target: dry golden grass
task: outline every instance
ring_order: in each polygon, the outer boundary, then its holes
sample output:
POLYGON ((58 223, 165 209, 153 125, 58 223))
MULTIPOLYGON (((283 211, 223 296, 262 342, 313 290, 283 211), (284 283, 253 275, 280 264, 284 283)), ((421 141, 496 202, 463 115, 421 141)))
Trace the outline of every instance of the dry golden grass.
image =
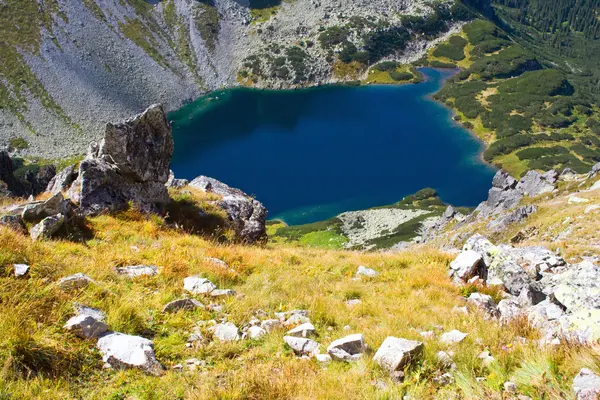
MULTIPOLYGON (((569 398, 571 379, 581 367, 600 368, 594 349, 574 347, 539 348, 535 341, 537 334, 524 320, 504 327, 473 310, 467 315, 452 311, 466 302, 460 292, 446 277, 447 266, 452 257, 428 246, 401 253, 369 253, 321 250, 275 244, 258 247, 223 244, 170 227, 159 217, 146 217, 131 211, 114 216, 101 216, 88 221, 92 237, 80 243, 63 240, 35 242, 19 234, 0 227, 0 398, 180 399, 397 399, 409 394, 419 399, 437 398, 502 399, 502 383, 513 378, 523 393, 536 398, 569 398), (316 327, 322 352, 331 341, 351 333, 363 333, 371 351, 359 362, 351 364, 333 363, 323 367, 313 360, 298 360, 283 344, 284 331, 274 332, 262 340, 224 344, 215 342, 199 348, 186 348, 185 342, 196 322, 224 316, 204 310, 163 315, 160 310, 167 302, 183 296, 183 278, 193 274, 203 274, 221 288, 234 288, 240 295, 222 303, 228 320, 242 327, 259 309, 270 313, 295 309, 310 309, 310 319, 316 327), (138 371, 115 371, 102 369, 101 358, 92 342, 80 340, 62 329, 76 301, 105 310, 111 329, 153 339, 157 356, 168 371, 161 377, 149 377, 138 371), (373 353, 388 335, 425 341, 425 356, 408 370, 404 384, 395 384, 372 360, 373 353), (456 351, 455 383, 441 388, 432 379, 446 371, 435 360, 435 353, 446 348, 435 339, 422 339, 419 332, 432 330, 437 333, 454 329, 469 333, 466 341, 449 349, 456 351), (114 266, 140 264, 159 265, 162 269, 157 277, 129 280, 115 274, 114 266), (65 293, 54 284, 62 277, 83 271, 98 283, 76 293, 65 293), (194 372, 174 372, 171 367, 193 356, 208 363, 194 372), (376 278, 353 280, 355 270, 362 264, 381 272, 376 278), (29 279, 12 278, 13 263, 26 263, 32 266, 29 279), (487 368, 476 356, 486 349, 498 360, 487 368), (206 256, 224 259, 234 271, 226 270, 206 260, 206 256), (360 298, 362 303, 351 308, 344 303, 349 298, 360 298), (476 377, 486 377, 485 382, 477 382, 476 377)), ((539 223, 553 224, 561 218, 541 211, 539 223)), ((182 193, 171 193, 181 200, 182 193)))

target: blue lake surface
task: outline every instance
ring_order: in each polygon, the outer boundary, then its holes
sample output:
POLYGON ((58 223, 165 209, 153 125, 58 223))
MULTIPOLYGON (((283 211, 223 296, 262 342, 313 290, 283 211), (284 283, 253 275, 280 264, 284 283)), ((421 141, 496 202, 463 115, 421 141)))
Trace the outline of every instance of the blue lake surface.
POLYGON ((424 68, 426 82, 414 85, 350 87, 334 86, 288 91, 267 91, 241 88, 214 92, 170 114, 175 143, 172 167, 177 177, 191 179, 199 175, 211 176, 257 197, 268 209, 270 218, 282 219, 289 224, 302 224, 327 219, 345 211, 362 209, 395 203, 404 197, 426 187, 436 188, 442 200, 456 206, 474 206, 486 198, 495 170, 480 160, 481 143, 466 130, 452 120, 451 111, 430 98, 454 72, 424 68))

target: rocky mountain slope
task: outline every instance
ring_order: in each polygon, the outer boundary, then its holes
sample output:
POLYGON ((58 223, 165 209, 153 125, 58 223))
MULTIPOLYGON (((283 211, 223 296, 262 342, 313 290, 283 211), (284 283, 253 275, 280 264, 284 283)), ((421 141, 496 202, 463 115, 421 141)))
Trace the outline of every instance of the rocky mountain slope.
POLYGON ((423 0, 366 2, 361 0, 282 1, 186 0, 87 0, 79 2, 60 0, 5 0, 0 6, 0 145, 13 153, 54 159, 83 153, 89 141, 101 137, 102 121, 124 118, 141 111, 149 104, 160 102, 170 111, 210 90, 242 84, 263 87, 292 87, 354 79, 369 66, 388 56, 401 57, 407 60, 420 58, 427 46, 459 25, 463 17, 455 12, 454 1, 436 2, 434 6, 423 0), (408 17, 429 23, 427 31, 403 28, 408 17))
MULTIPOLYGON (((600 220, 600 164, 587 174, 530 172, 518 181, 502 170, 497 173, 488 199, 470 214, 447 208, 422 234, 422 243, 409 244, 400 250, 372 252, 307 248, 303 245, 266 242, 266 211, 258 200, 211 178, 199 177, 191 182, 177 179, 168 172, 172 148, 171 130, 162 107, 156 104, 130 120, 107 125, 104 136, 80 164, 24 182, 3 168, 3 196, 0 205, 0 396, 10 398, 191 398, 261 398, 294 399, 330 398, 479 399, 597 398, 600 393, 600 371, 598 363, 600 273, 597 230, 600 220), (24 200, 13 194, 25 195, 42 191, 35 199, 24 200), (38 189, 53 174, 46 189, 38 189)), ((442 207, 432 191, 424 191, 398 207, 442 207)), ((11 159, 3 153, 1 166, 8 167, 11 159)))

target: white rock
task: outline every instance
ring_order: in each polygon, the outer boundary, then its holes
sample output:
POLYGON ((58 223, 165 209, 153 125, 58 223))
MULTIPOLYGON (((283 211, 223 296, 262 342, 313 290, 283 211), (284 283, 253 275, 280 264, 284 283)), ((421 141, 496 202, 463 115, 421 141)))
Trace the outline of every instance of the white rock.
POLYGON ((494 361, 495 363, 495 358, 491 356, 489 351, 482 351, 478 356, 479 359, 481 359, 483 364, 487 366, 491 365, 494 361))
POLYGON ((496 304, 491 296, 479 293, 473 293, 468 297, 467 303, 470 304, 483 311, 488 315, 494 317, 498 315, 498 312, 496 304))
POLYGON ((354 361, 361 357, 366 350, 366 345, 362 334, 353 334, 333 341, 327 348, 327 352, 333 359, 343 361, 354 361))
POLYGON ((73 275, 62 278, 59 280, 58 285, 61 289, 66 290, 75 290, 82 289, 86 287, 90 284, 95 283, 90 277, 82 273, 78 273, 73 275))
POLYGON ((31 266, 24 264, 15 264, 13 265, 14 275, 16 277, 23 277, 27 275, 31 266))
POLYGON ((305 323, 294 328, 290 330, 285 335, 299 337, 303 337, 305 338, 316 333, 315 327, 309 322, 310 323, 305 323))
POLYGON ((267 334, 266 330, 258 326, 251 326, 247 331, 247 337, 253 340, 257 340, 263 337, 267 334))
POLYGON ((378 272, 373 269, 365 267, 366 266, 359 266, 356 273, 357 276, 376 277, 378 274, 378 272))
POLYGON ((440 352, 436 353, 436 358, 439 363, 444 367, 446 368, 450 368, 453 364, 454 363, 451 355, 447 352, 443 351, 438 351, 440 352))
POLYGON ((158 375, 162 372, 163 368, 160 363, 156 360, 152 341, 141 337, 112 332, 101 337, 98 341, 97 346, 103 356, 103 361, 116 369, 137 368, 149 374, 158 375))
POLYGON ((423 331, 425 332, 420 332, 420 336, 421 336, 426 339, 431 338, 434 336, 434 332, 432 331, 423 331))
POLYGON ((328 354, 317 354, 315 357, 318 362, 326 364, 327 363, 331 362, 332 360, 331 356, 328 354))
POLYGON ((232 323, 223 323, 215 325, 212 329, 213 331, 213 336, 219 340, 223 342, 234 341, 240 340, 240 336, 239 329, 232 323))
POLYGON ((452 330, 441 335, 439 341, 446 344, 453 344, 462 342, 467 336, 468 335, 457 330, 452 330))
POLYGON ((235 296, 236 292, 234 290, 230 289, 214 289, 214 290, 210 292, 210 296, 215 298, 222 297, 228 297, 235 296))
POLYGON ((311 322, 309 318, 301 314, 294 314, 291 316, 282 324, 286 326, 286 327, 299 325, 311 322))
POLYGON ((137 265, 135 266, 131 266, 119 267, 115 268, 117 274, 127 276, 125 277, 134 278, 144 276, 153 276, 159 274, 159 267, 155 266, 137 265))
POLYGON ((386 338, 377 351, 373 359, 383 368, 390 372, 399 371, 406 365, 418 357, 421 353, 423 349, 423 343, 415 341, 390 336, 386 338))
POLYGON ((276 319, 270 319, 266 320, 261 323, 261 327, 267 331, 269 333, 270 333, 274 330, 279 329, 282 325, 280 320, 276 319))
POLYGON ((284 336, 283 340, 295 353, 295 354, 300 356, 305 355, 310 357, 319 354, 319 344, 312 340, 304 338, 300 338, 291 336, 284 336))
POLYGON ((211 281, 207 279, 200 276, 191 276, 184 279, 184 290, 185 290, 193 294, 208 294, 217 288, 211 281))
POLYGON ((164 313, 171 312, 175 312, 181 310, 187 310, 185 311, 193 310, 197 308, 204 309, 204 305, 197 300, 185 298, 186 299, 179 299, 172 301, 165 305, 162 311, 164 313))
POLYGON ((345 304, 351 307, 355 306, 361 303, 361 300, 359 299, 352 299, 345 301, 345 304))
POLYGON ((588 203, 589 201, 589 200, 584 198, 578 197, 574 195, 571 195, 568 200, 568 203, 571 204, 581 204, 588 203))
POLYGON ((513 382, 511 381, 507 381, 503 384, 504 390, 505 392, 511 394, 516 394, 518 391, 517 385, 513 382))
POLYGON ((451 262, 450 267, 453 276, 457 277, 465 281, 471 278, 477 274, 478 267, 483 263, 483 257, 479 253, 473 250, 465 250, 458 255, 455 260, 451 262))
POLYGON ((600 376, 596 375, 594 372, 587 368, 583 368, 573 380, 572 389, 575 393, 577 397, 577 400, 596 400, 600 395, 600 376))

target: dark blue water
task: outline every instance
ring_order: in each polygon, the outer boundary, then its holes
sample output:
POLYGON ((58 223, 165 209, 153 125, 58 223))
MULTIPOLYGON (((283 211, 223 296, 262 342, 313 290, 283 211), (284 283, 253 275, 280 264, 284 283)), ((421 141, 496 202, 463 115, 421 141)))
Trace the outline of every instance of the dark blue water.
POLYGON ((416 85, 353 87, 332 86, 292 91, 263 91, 247 89, 235 89, 211 93, 173 113, 169 117, 173 122, 175 149, 172 167, 177 177, 191 179, 199 175, 208 175, 256 196, 270 210, 270 218, 281 218, 289 224, 301 224, 329 218, 342 212, 390 204, 425 187, 435 188, 444 201, 457 206, 474 206, 485 199, 494 173, 493 169, 479 160, 481 144, 466 131, 452 120, 450 110, 429 98, 453 72, 424 69, 426 82, 416 85))

